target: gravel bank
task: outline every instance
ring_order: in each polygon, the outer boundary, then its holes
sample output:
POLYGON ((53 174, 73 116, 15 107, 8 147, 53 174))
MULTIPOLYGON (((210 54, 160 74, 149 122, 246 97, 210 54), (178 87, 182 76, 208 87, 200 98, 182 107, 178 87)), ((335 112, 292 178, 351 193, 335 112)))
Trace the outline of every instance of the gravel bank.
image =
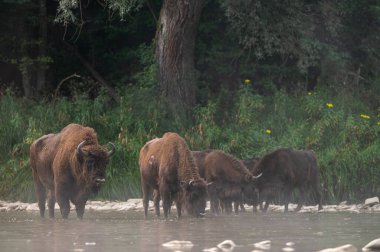
MULTIPOLYGON (((319 211, 318 210, 317 206, 304 206, 299 213, 321 212, 324 213, 347 212, 356 213, 380 213, 380 203, 370 204, 347 204, 345 201, 337 205, 324 205, 323 210, 319 211)), ((142 199, 130 199, 127 201, 122 202, 120 201, 88 201, 85 208, 86 210, 101 211, 143 211, 142 199)), ((0 212, 19 211, 39 211, 37 203, 12 202, 2 201, 0 199, 0 212)), ((284 207, 276 205, 270 205, 268 212, 283 212, 284 207)), ((296 207, 296 204, 289 204, 289 211, 293 211, 296 207)), ((150 202, 149 206, 149 210, 153 212, 153 202, 150 202)), ((252 206, 246 206, 246 211, 252 211, 252 206)), ((209 209, 209 205, 208 203, 206 210, 207 212, 209 209)), ((59 209, 58 203, 54 208, 59 209)), ((75 208, 73 204, 71 208, 75 208)))

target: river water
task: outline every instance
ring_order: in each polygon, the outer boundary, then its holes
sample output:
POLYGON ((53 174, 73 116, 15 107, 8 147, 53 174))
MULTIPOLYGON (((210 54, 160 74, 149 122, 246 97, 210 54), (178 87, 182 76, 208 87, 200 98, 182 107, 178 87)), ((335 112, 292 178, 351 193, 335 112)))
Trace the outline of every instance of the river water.
MULTIPOLYGON (((125 212, 109 211, 86 211, 83 220, 75 220, 75 211, 71 213, 68 220, 62 220, 56 211, 56 220, 40 219, 38 211, 13 211, 9 212, 0 212, 0 251, 128 251, 174 251, 161 245, 172 240, 183 240, 193 242, 193 247, 189 249, 177 249, 177 251, 201 251, 215 247, 220 243, 226 240, 232 240, 237 246, 231 251, 251 251, 256 249, 253 244, 266 240, 271 240, 271 249, 266 251, 281 251, 289 241, 295 244, 291 246, 295 251, 317 251, 325 248, 336 247, 346 244, 353 244, 359 250, 370 241, 380 237, 380 214, 360 213, 269 213, 265 214, 261 213, 252 214, 251 212, 228 216, 213 216, 207 215, 203 218, 192 218, 184 216, 181 220, 156 220, 151 212, 149 219, 145 220, 142 212, 129 211, 125 212)), ((220 249, 214 251, 224 251, 220 249)))

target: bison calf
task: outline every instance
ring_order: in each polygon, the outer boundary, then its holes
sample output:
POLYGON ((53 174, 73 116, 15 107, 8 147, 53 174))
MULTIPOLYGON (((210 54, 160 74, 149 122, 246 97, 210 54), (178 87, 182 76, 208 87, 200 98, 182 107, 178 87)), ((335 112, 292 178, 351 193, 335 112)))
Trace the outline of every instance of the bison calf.
POLYGON ((106 168, 109 158, 114 152, 114 144, 111 151, 107 151, 103 146, 99 145, 95 131, 91 128, 82 126, 77 124, 69 124, 59 133, 46 135, 34 141, 30 148, 30 160, 38 203, 41 217, 44 217, 46 200, 48 195, 48 201, 49 217, 53 218, 55 202, 57 201, 59 205, 61 214, 64 219, 68 218, 70 207, 70 200, 76 207, 77 217, 81 219, 84 213, 85 204, 91 194, 95 194, 99 191, 101 184, 105 182, 106 168))
MULTIPOLYGON (((206 150, 204 151, 193 151, 193 155, 199 168, 200 174, 208 183, 212 183, 212 185, 208 187, 208 191, 210 199, 211 212, 218 215, 220 212, 219 203, 221 203, 223 208, 228 214, 232 212, 232 202, 241 203, 243 198, 243 194, 248 190, 255 188, 255 184, 259 176, 253 176, 243 163, 231 155, 219 150, 206 150)), ((237 207, 235 207, 235 212, 237 211, 237 207)))

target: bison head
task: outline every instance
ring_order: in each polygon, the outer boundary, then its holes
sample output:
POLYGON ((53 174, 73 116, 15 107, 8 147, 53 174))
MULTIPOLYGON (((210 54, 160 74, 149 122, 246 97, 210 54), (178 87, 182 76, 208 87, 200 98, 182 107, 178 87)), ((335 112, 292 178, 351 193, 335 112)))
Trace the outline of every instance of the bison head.
POLYGON ((245 180, 247 183, 244 184, 242 188, 243 190, 243 196, 246 203, 250 205, 252 204, 255 205, 258 203, 258 185, 257 183, 261 180, 259 179, 262 175, 262 173, 258 174, 260 175, 255 176, 248 174, 246 175, 245 180))
POLYGON ((110 151, 108 151, 103 147, 99 145, 93 144, 84 145, 86 141, 82 141, 76 148, 76 157, 80 164, 81 174, 82 178, 86 181, 86 185, 95 193, 100 189, 101 184, 105 182, 106 168, 108 161, 109 157, 113 155, 115 148, 114 144, 110 143, 112 147, 110 151))
POLYGON ((205 214, 206 202, 207 190, 207 186, 206 182, 202 179, 198 179, 200 180, 191 180, 187 183, 183 182, 182 187, 184 191, 184 201, 185 207, 188 213, 193 216, 197 217, 201 217, 205 214))

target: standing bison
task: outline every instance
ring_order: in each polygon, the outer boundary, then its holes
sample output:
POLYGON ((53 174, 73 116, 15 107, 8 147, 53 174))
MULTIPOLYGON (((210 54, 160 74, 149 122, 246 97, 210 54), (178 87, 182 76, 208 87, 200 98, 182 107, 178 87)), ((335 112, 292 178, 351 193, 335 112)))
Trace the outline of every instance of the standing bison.
POLYGON ((55 202, 57 201, 59 205, 61 214, 64 219, 67 219, 70 211, 70 200, 75 206, 78 219, 83 219, 85 204, 91 194, 97 194, 100 188, 101 184, 105 182, 106 168, 109 158, 114 152, 114 144, 111 151, 107 151, 103 146, 99 145, 95 131, 91 128, 82 126, 77 124, 69 124, 59 133, 46 135, 34 141, 30 148, 30 159, 35 187, 41 217, 44 217, 46 200, 48 196, 49 217, 53 218, 55 202))
POLYGON ((193 151, 193 155, 199 168, 200 174, 206 181, 212 183, 212 185, 208 187, 211 207, 211 212, 215 214, 220 214, 219 202, 227 213, 232 213, 232 202, 235 202, 235 213, 237 210, 236 204, 241 203, 245 191, 255 187, 256 180, 259 176, 253 176, 241 161, 230 155, 220 150, 207 150, 203 151, 193 151))
POLYGON ((206 182, 199 176, 198 169, 194 161, 192 154, 183 138, 175 133, 169 132, 164 134, 162 138, 157 138, 148 142, 141 148, 140 153, 139 162, 141 178, 141 183, 143 195, 144 216, 147 217, 149 197, 153 189, 154 191, 154 203, 157 217, 159 214, 159 201, 161 196, 163 206, 164 216, 167 220, 172 202, 175 201, 177 209, 178 218, 181 218, 181 206, 184 205, 188 213, 193 216, 200 216, 204 214, 206 205, 207 187, 206 182))
POLYGON ((300 197, 296 211, 300 210, 304 201, 305 193, 309 188, 313 192, 318 205, 318 209, 321 210, 322 208, 320 188, 320 180, 316 156, 314 152, 309 150, 295 150, 284 148, 279 148, 263 156, 254 167, 253 174, 263 173, 262 177, 258 183, 260 201, 265 200, 265 205, 263 210, 267 211, 270 201, 282 191, 284 195, 285 211, 286 213, 288 210, 288 205, 292 193, 295 188, 299 188, 300 197))

